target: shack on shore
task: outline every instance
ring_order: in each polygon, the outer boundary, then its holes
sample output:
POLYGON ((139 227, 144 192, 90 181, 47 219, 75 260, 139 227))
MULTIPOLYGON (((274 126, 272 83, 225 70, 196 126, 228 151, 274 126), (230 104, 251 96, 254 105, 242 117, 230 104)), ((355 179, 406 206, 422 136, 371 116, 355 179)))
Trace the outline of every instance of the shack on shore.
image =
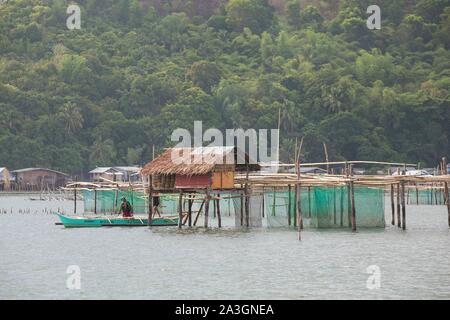
POLYGON ((11 171, 15 179, 16 187, 18 190, 29 191, 36 191, 48 189, 54 189, 65 186, 70 179, 69 175, 65 173, 58 171, 46 168, 26 168, 22 169, 11 171))

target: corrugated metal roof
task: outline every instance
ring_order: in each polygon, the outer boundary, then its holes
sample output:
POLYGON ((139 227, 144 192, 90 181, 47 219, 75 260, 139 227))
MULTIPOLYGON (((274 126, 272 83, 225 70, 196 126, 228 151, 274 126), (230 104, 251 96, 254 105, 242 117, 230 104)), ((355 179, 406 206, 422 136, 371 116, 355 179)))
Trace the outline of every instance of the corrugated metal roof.
POLYGON ((46 171, 51 172, 62 175, 67 176, 69 175, 67 174, 56 170, 45 168, 23 168, 25 169, 20 169, 12 171, 10 172, 13 173, 21 173, 35 171, 46 171))

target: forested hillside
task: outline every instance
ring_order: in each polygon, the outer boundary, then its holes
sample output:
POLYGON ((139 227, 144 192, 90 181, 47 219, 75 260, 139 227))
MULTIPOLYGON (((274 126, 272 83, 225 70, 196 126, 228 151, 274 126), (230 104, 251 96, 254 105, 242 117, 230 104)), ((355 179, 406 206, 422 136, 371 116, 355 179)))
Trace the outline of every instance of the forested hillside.
POLYGON ((330 159, 410 161, 434 166, 442 156, 450 156, 450 2, 445 0, 334 1, 200 0, 183 1, 131 0, 80 0, 76 2, 81 8, 81 30, 68 30, 66 25, 68 0, 2 0, 0 4, 0 165, 13 169, 31 166, 44 166, 78 174, 98 165, 142 164, 150 159, 153 145, 159 150, 170 145, 170 133, 177 127, 192 128, 194 120, 202 120, 204 128, 276 128, 281 108, 282 161, 290 161, 296 137, 305 137, 302 161, 324 161, 322 142, 326 142, 330 159), (382 24, 380 31, 366 28, 367 8, 372 3, 381 7, 382 24))

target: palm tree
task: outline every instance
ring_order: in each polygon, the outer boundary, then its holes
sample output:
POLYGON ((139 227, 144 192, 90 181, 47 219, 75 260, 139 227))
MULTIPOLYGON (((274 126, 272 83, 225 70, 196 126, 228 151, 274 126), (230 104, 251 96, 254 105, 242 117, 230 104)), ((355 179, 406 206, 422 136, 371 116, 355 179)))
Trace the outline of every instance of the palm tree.
POLYGON ((77 105, 71 102, 66 102, 63 106, 59 112, 58 117, 64 124, 65 129, 68 134, 75 133, 83 128, 84 119, 77 105))

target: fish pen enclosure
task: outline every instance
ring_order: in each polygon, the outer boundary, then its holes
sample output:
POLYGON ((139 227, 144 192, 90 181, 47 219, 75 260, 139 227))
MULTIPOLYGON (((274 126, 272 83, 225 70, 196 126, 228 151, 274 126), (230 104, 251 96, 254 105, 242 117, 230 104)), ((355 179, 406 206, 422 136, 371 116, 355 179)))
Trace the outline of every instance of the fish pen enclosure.
MULTIPOLYGON (((133 212, 137 214, 148 214, 148 196, 145 195, 144 191, 130 190, 119 190, 103 189, 85 189, 81 190, 85 213, 107 214, 119 212, 122 198, 126 198, 133 207, 133 212)), ((177 198, 173 195, 165 194, 160 196, 160 210, 162 214, 172 214, 177 211, 177 198)))
MULTIPOLYGON (((343 186, 335 187, 313 187, 308 187, 302 188, 300 194, 300 202, 303 219, 304 227, 321 228, 346 228, 351 227, 351 196, 349 188, 343 186)), ((354 187, 354 196, 356 219, 358 222, 358 227, 385 227, 385 200, 383 188, 363 187, 354 187)), ((265 222, 267 227, 281 227, 292 226, 296 227, 296 209, 295 192, 292 187, 287 190, 281 191, 264 192, 264 210, 265 222)))
POLYGON ((446 200, 445 187, 434 185, 429 185, 413 186, 409 185, 407 189, 407 204, 414 205, 446 205, 446 200))

